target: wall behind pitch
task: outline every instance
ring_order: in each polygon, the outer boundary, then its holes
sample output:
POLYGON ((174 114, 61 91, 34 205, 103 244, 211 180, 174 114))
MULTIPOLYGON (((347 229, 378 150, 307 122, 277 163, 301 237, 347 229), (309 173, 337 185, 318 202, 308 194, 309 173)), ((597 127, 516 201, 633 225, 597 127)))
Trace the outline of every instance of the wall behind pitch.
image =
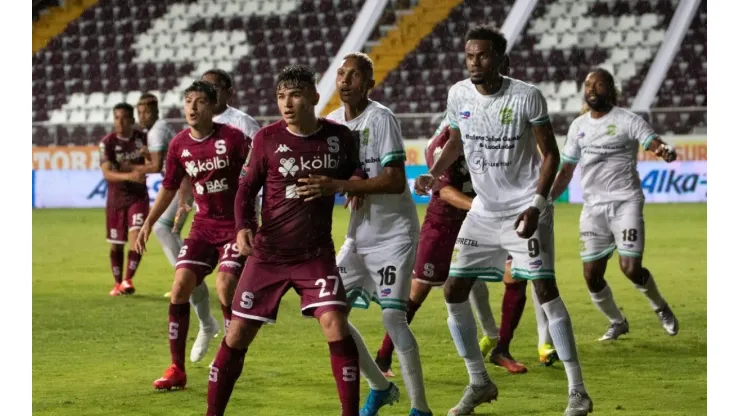
MULTIPOLYGON (((105 207, 107 191, 107 185, 100 170, 43 170, 35 171, 33 175, 33 208, 96 208, 105 207)), ((160 185, 162 178, 160 174, 148 175, 147 182, 150 199, 153 202, 160 185)))

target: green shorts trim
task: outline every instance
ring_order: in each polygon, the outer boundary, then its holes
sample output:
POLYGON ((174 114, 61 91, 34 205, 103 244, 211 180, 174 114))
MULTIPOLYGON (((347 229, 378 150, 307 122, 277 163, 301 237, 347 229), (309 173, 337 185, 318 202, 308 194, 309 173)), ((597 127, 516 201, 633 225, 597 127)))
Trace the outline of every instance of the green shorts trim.
POLYGON ((512 268, 512 277, 518 279, 534 280, 543 279, 555 279, 555 271, 552 269, 544 269, 533 271, 527 269, 519 268, 512 268))
POLYGON ((504 270, 494 267, 451 267, 448 276, 452 277, 467 278, 479 278, 483 280, 498 281, 504 277, 504 270))
POLYGON ((639 252, 632 251, 619 249, 618 251, 620 256, 624 257, 628 257, 639 258, 643 256, 643 253, 639 252))
POLYGON ((612 254, 615 249, 616 251, 616 247, 615 245, 611 245, 611 246, 601 252, 595 254, 581 255, 581 258, 584 263, 589 262, 595 261, 610 255, 612 254))

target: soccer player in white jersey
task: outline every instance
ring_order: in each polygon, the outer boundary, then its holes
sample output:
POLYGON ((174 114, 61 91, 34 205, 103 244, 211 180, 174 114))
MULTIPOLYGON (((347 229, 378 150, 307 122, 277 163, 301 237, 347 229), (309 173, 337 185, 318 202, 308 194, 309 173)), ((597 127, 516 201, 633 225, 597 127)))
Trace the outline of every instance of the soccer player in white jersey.
POLYGON ((559 358, 563 361, 568 379, 569 402, 565 411, 566 416, 586 415, 594 409, 584 385, 569 314, 559 294, 555 279, 553 213, 552 203, 547 198, 556 175, 560 157, 542 93, 535 86, 499 74, 498 69, 505 54, 507 41, 499 31, 485 26, 471 28, 466 37, 465 56, 470 78, 457 83, 448 91, 447 114, 452 129, 449 141, 429 173, 418 178, 415 184, 417 192, 426 194, 438 177, 464 152, 476 194, 471 209, 463 223, 453 253, 449 277, 444 287, 448 311, 448 325, 459 355, 464 359, 470 380, 459 403, 449 411, 449 415, 470 415, 478 405, 498 398, 498 388, 488 376, 476 338, 476 327, 468 296, 476 279, 501 280, 507 255, 513 258, 512 276, 532 280, 536 295, 548 319, 549 327, 559 358))
POLYGON ((589 73, 584 83, 584 97, 589 109, 571 124, 562 154, 563 164, 552 187, 551 196, 556 199, 566 188, 571 180, 577 164, 581 164, 581 185, 583 190, 584 202, 580 223, 581 256, 583 263, 583 272, 592 301, 609 320, 611 326, 599 340, 614 340, 629 331, 628 321, 615 303, 611 290, 604 277, 609 258, 614 250, 618 250, 620 268, 624 274, 647 299, 668 334, 672 336, 678 333, 678 321, 659 291, 652 275, 642 262, 645 240, 645 231, 643 213, 644 195, 636 166, 639 145, 669 162, 676 160, 676 152, 660 139, 651 126, 636 114, 617 106, 618 96, 613 76, 602 68, 589 73))
MULTIPOLYGON (((416 208, 411 195, 405 173, 405 151, 399 122, 389 108, 367 98, 374 84, 372 60, 364 53, 349 53, 337 71, 336 84, 343 106, 329 114, 327 118, 345 125, 358 134, 360 142, 360 161, 369 179, 365 181, 350 181, 354 189, 344 187, 343 191, 363 195, 365 199, 359 208, 352 210, 346 240, 337 256, 337 264, 350 301, 361 298, 368 306, 372 292, 377 292, 384 326, 394 344, 412 407, 410 415, 431 415, 426 399, 421 364, 417 342, 407 322, 406 312, 419 233, 419 223, 416 208)), ((374 416, 382 406, 396 402, 399 397, 398 387, 386 379, 374 360, 356 328, 349 326, 360 353, 360 365, 362 374, 368 381, 371 391, 361 411, 361 416, 374 416)), ((315 179, 306 181, 328 191, 337 191, 336 186, 327 178, 321 180, 315 179)))
MULTIPOLYGON (((201 80, 215 85, 217 92, 217 100, 214 111, 213 122, 229 125, 238 129, 251 139, 261 127, 251 116, 235 108, 228 105, 234 94, 233 81, 229 73, 223 70, 215 68, 207 71, 202 75, 201 80)), ((218 322, 210 315, 209 291, 204 281, 200 285, 196 286, 191 295, 190 301, 194 308, 200 324, 200 328, 192 347, 190 356, 191 362, 198 362, 206 355, 210 342, 219 332, 218 322)), ((190 209, 190 205, 193 198, 189 179, 186 176, 180 189, 177 203, 180 208, 176 210, 175 223, 182 224, 190 209)), ((231 299, 220 299, 221 308, 224 320, 224 334, 231 319, 231 299)), ((169 209, 163 216, 169 214, 169 209)))

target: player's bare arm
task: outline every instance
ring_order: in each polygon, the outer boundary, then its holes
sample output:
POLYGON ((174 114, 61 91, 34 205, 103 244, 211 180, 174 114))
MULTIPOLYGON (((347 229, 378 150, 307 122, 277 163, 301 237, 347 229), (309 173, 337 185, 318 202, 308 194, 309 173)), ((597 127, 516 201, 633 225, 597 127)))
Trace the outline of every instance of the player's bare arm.
POLYGON ((414 186, 416 193, 420 195, 424 195, 428 194, 433 185, 436 178, 443 174, 459 157, 463 152, 463 144, 460 130, 455 128, 450 128, 450 136, 440 155, 432 167, 427 174, 420 175, 415 181, 414 186))
POLYGON ((295 189, 297 194, 306 198, 305 201, 311 201, 326 195, 337 193, 364 194, 399 194, 404 192, 407 183, 404 164, 404 161, 392 161, 386 165, 380 175, 370 179, 354 180, 341 180, 319 175, 311 175, 310 177, 298 179, 299 183, 306 184, 295 189))
POLYGON ((164 163, 164 159, 161 151, 149 152, 146 148, 141 152, 145 157, 145 164, 135 167, 135 170, 140 172, 146 174, 161 172, 164 163))
POLYGON ((660 137, 654 137, 651 141, 647 149, 653 152, 658 156, 662 158, 669 163, 675 161, 677 157, 677 155, 674 148, 668 144, 663 141, 660 137))
POLYGON ((185 176, 183 179, 177 194, 178 198, 178 208, 174 219, 173 232, 176 232, 181 229, 181 223, 187 218, 187 214, 193 209, 190 203, 193 199, 192 189, 192 185, 189 177, 185 176))
POLYGON ((454 207, 468 211, 471 209, 473 198, 463 193, 455 187, 448 185, 439 190, 439 194, 441 199, 454 207))
POLYGON ((518 217, 514 225, 520 237, 528 239, 533 235, 537 229, 540 214, 546 205, 547 197, 550 193, 551 188, 554 182, 560 162, 560 156, 558 147, 551 123, 548 122, 544 124, 532 126, 532 130, 543 158, 535 198, 531 206, 518 217))
POLYGON ((128 181, 132 182, 145 183, 146 181, 146 177, 145 173, 136 170, 129 172, 119 172, 114 170, 112 165, 110 161, 106 161, 101 164, 101 168, 103 175, 104 179, 109 182, 123 182, 128 181))
POLYGON ((266 175, 262 159, 262 137, 259 133, 255 138, 252 149, 243 169, 245 173, 244 177, 240 180, 234 202, 234 212, 237 235, 237 246, 241 255, 247 256, 251 254, 254 246, 254 235, 256 234, 258 222, 256 205, 257 201, 256 197, 259 192, 265 185, 266 179, 266 175))
POLYGON ((140 254, 146 250, 146 243, 148 240, 152 227, 165 211, 174 198, 177 191, 175 190, 170 190, 160 186, 160 188, 154 203, 140 230, 133 248, 140 254))
POLYGON ((572 179, 575 169, 577 165, 573 163, 564 162, 561 167, 551 188, 550 195, 554 200, 560 197, 565 190, 568 186, 572 179))

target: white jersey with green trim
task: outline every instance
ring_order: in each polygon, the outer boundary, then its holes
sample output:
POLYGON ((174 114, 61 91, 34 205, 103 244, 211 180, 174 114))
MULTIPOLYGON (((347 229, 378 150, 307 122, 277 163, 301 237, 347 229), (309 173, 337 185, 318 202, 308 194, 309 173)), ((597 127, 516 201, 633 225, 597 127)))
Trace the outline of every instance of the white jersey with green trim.
POLYGON ((447 118, 452 128, 460 131, 464 146, 464 151, 476 196, 473 201, 471 211, 488 217, 505 217, 520 213, 530 205, 535 195, 542 161, 532 127, 550 122, 545 98, 535 86, 509 77, 503 77, 502 87, 495 94, 483 95, 477 91, 475 85, 468 79, 458 82, 449 90, 447 106, 447 118))
POLYGON ((165 153, 168 148, 170 140, 174 137, 176 133, 171 128, 166 121, 162 119, 158 119, 147 132, 147 147, 150 152, 161 152, 165 153))
MULTIPOLYGON (((373 251, 384 245, 415 241, 418 239, 419 223, 416 208, 407 185, 402 194, 381 194, 367 195, 360 210, 351 212, 350 223, 346 238, 354 241, 358 253, 365 253, 373 251)), ((406 157, 400 124, 391 110, 376 102, 371 100, 364 112, 352 120, 346 122, 344 107, 340 107, 328 115, 327 119, 343 124, 359 134, 360 146, 360 161, 369 178, 377 177, 388 163, 396 161, 405 162, 406 157)))
POLYGON ((218 123, 230 125, 238 129, 251 138, 253 138, 255 134, 260 128, 260 127, 256 120, 247 114, 231 106, 227 106, 225 111, 213 117, 213 121, 218 123))
POLYGON ((638 146, 642 145, 646 150, 657 135, 652 127, 639 116, 624 108, 614 107, 607 114, 597 119, 593 119, 589 111, 574 120, 569 129, 566 141, 562 151, 562 161, 566 163, 580 164, 584 205, 592 205, 631 200, 645 201, 637 168, 638 146))

